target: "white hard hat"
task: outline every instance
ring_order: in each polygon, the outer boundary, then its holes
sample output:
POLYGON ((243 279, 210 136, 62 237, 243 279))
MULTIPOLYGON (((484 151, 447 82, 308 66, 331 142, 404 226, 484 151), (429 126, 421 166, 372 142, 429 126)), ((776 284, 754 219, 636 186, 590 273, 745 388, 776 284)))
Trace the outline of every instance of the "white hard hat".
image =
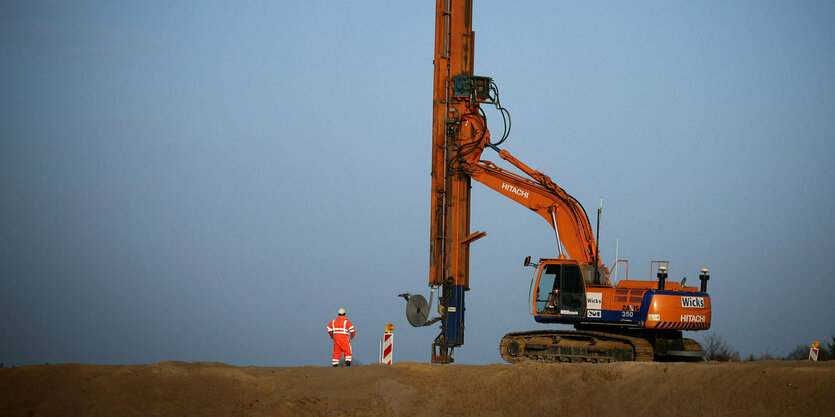
POLYGON ((344 308, 340 308, 338 311, 339 316, 340 315, 344 315, 346 314, 346 310, 344 308))

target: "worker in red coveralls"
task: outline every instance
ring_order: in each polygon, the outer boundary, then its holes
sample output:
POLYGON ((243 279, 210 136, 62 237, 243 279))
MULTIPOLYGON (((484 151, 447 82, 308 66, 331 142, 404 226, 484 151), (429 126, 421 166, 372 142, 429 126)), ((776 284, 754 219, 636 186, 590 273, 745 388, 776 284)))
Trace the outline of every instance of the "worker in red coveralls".
POLYGON ((344 308, 338 309, 338 317, 333 320, 328 324, 327 329, 328 334, 334 340, 332 363, 333 367, 337 366, 341 357, 344 352, 345 358, 345 365, 350 367, 352 359, 351 345, 350 340, 355 337, 355 330, 353 325, 345 316, 346 312, 344 308))

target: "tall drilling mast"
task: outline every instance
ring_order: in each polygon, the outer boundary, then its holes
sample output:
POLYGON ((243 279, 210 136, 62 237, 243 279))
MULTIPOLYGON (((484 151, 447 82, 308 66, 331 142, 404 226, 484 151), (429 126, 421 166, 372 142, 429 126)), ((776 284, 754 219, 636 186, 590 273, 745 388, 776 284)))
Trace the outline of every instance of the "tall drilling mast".
POLYGON ((430 285, 442 287, 440 306, 442 318, 441 334, 436 338, 433 347, 432 361, 436 363, 452 363, 452 349, 463 344, 464 328, 464 292, 469 290, 469 243, 485 234, 481 233, 469 234, 470 195, 470 177, 458 168, 458 155, 467 148, 470 138, 487 135, 486 126, 478 119, 470 116, 479 114, 478 104, 467 97, 453 94, 455 86, 454 76, 473 76, 474 33, 472 29, 472 0, 436 0, 436 32, 435 36, 431 190, 430 285))

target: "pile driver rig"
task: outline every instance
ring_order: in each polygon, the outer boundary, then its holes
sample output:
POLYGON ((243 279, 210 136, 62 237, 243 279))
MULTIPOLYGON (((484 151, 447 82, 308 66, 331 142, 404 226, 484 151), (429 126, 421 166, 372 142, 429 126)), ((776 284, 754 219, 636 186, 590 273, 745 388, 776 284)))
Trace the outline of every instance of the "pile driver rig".
POLYGON ((487 233, 470 231, 470 181, 475 180, 542 216, 553 230, 557 241, 557 257, 524 260, 524 265, 534 267, 528 309, 536 322, 574 325, 574 330, 543 330, 508 333, 499 343, 500 355, 508 362, 531 360, 551 362, 592 362, 674 360, 697 360, 704 354, 697 342, 682 337, 682 330, 706 330, 711 324, 711 302, 707 292, 708 270, 702 269, 700 288, 666 280, 668 263, 657 261, 657 280, 631 280, 627 277, 614 285, 610 280, 610 270, 601 262, 597 242, 583 206, 542 172, 532 169, 499 147, 507 138, 511 128, 509 112, 501 105, 497 86, 491 78, 473 75, 474 35, 472 28, 472 0, 436 0, 431 186, 430 287, 440 289, 437 318, 429 319, 430 305, 422 295, 401 294, 407 301, 407 317, 412 326, 425 326, 441 322, 441 331, 432 344, 432 363, 451 363, 454 348, 464 344, 465 293, 469 290, 469 245, 487 233), (494 105, 503 118, 504 132, 497 141, 492 140, 482 105, 494 105), (504 170, 481 156, 488 147, 522 173, 504 170))

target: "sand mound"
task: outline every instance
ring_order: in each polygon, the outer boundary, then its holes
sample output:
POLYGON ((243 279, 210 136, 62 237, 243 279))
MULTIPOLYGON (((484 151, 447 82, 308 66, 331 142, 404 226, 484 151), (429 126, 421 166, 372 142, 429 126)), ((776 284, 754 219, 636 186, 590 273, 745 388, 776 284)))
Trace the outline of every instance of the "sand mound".
POLYGON ((529 364, 458 365, 438 366, 409 362, 389 366, 377 365, 350 368, 308 367, 284 368, 236 367, 218 363, 167 362, 149 365, 115 366, 64 364, 0 369, 0 416, 287 416, 306 415, 349 416, 521 415, 580 416, 788 416, 835 416, 835 362, 766 361, 745 363, 697 363, 529 364))

